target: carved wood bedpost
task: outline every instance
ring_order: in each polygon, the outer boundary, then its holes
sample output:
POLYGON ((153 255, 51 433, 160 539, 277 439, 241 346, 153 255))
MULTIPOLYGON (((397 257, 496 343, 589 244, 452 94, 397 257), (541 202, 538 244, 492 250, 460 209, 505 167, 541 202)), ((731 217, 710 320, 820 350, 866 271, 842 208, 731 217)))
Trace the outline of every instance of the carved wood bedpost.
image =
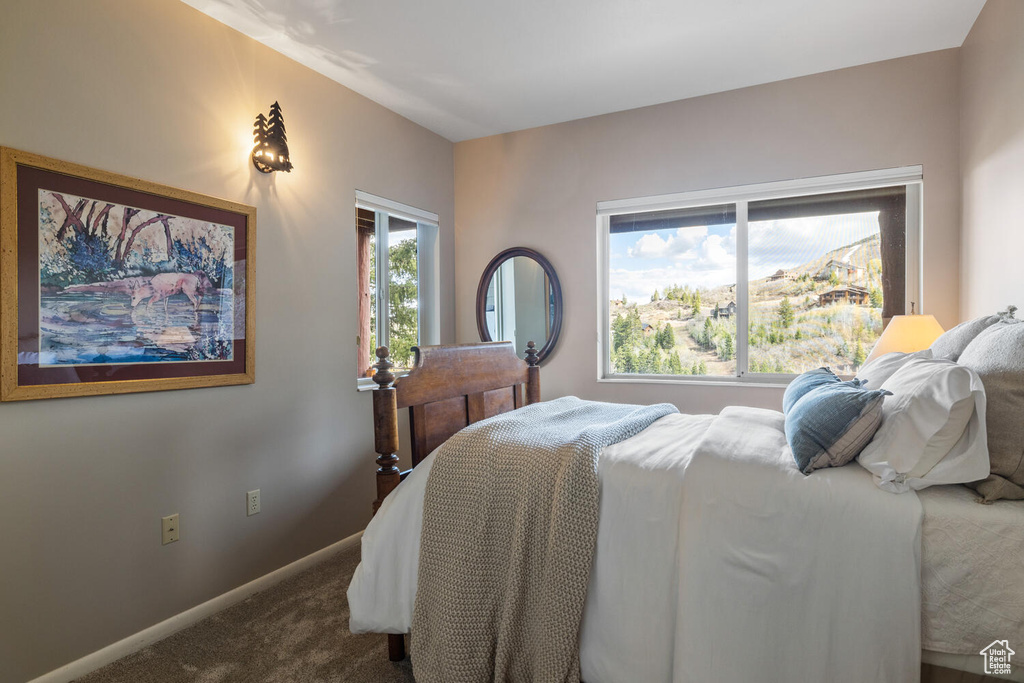
POLYGON ((526 405, 540 402, 540 370, 538 366, 538 351, 533 341, 529 341, 527 345, 526 354, 526 361, 529 366, 527 370, 526 397, 526 405))
POLYGON ((377 370, 372 378, 378 386, 373 391, 373 407, 376 460, 378 467, 376 474, 377 499, 373 502, 373 512, 376 513, 385 497, 399 484, 401 480, 397 452, 399 446, 397 412, 397 397, 393 384, 395 377, 391 370, 393 365, 388 359, 389 349, 383 346, 377 348, 376 355, 379 360, 373 367, 377 370))
MULTIPOLYGON (((377 498, 373 503, 373 513, 375 514, 386 496, 397 487, 401 480, 400 470, 398 466, 398 446, 397 397, 393 384, 395 377, 391 370, 393 364, 388 360, 389 350, 383 346, 377 348, 376 355, 379 360, 373 367, 377 370, 372 378, 378 386, 373 391, 373 407, 376 462, 378 466, 376 475, 377 498)), ((405 642, 403 634, 388 634, 388 655, 390 661, 402 661, 405 657, 405 642)))

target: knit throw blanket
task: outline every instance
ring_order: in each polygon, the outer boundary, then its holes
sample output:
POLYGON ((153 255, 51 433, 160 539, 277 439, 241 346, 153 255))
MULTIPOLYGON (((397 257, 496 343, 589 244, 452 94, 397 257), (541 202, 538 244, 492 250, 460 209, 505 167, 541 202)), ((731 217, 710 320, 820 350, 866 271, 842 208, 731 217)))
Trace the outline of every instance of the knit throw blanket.
POLYGON ((411 633, 412 664, 416 683, 579 683, 578 636, 597 536, 599 494, 597 463, 602 448, 633 436, 661 417, 678 411, 669 404, 646 406, 599 403, 568 397, 521 408, 471 425, 450 438, 438 451, 426 486, 416 598, 411 633))

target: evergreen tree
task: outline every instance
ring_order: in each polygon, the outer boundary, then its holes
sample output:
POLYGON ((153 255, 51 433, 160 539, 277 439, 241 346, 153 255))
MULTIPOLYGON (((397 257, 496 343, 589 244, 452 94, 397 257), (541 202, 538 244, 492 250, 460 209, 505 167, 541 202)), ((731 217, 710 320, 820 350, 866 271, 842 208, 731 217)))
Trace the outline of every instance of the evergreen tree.
POLYGON ((853 365, 858 368, 863 365, 863 364, 866 359, 866 354, 862 344, 858 338, 856 345, 853 357, 853 365))
POLYGON ((661 374, 661 364, 660 353, 656 346, 652 346, 643 353, 640 359, 640 372, 643 374, 661 374))
POLYGON ((793 309, 788 297, 784 297, 779 305, 778 316, 780 325, 784 328, 788 328, 792 325, 794 316, 793 309))
POLYGON ((666 322, 665 326, 662 330, 658 332, 658 346, 662 349, 668 351, 672 350, 675 345, 675 338, 672 326, 666 322))
POLYGON ((668 362, 668 374, 677 375, 684 374, 682 364, 678 352, 672 352, 669 357, 668 362))
POLYGON ((655 289, 653 294, 651 296, 651 302, 657 302, 659 299, 659 294, 657 289, 655 289))
POLYGON ((732 335, 726 335, 722 342, 722 347, 719 354, 721 359, 727 361, 732 359, 734 355, 734 344, 732 335))
POLYGON ((620 313, 616 313, 611 325, 612 333, 613 351, 617 351, 622 348, 626 341, 627 330, 628 324, 626 319, 620 313))
POLYGON ((700 341, 702 348, 709 349, 713 346, 713 325, 710 318, 706 318, 700 341))
POLYGON ((412 356, 411 348, 418 343, 418 299, 416 239, 406 239, 389 246, 389 301, 390 355, 398 367, 410 367, 412 356))
POLYGON ((876 287, 872 287, 870 290, 870 304, 872 308, 882 308, 883 303, 882 290, 876 287))
POLYGON ((636 355, 632 348, 623 347, 613 355, 613 366, 616 372, 626 374, 634 374, 638 372, 638 365, 636 355))
POLYGON ((701 299, 700 292, 698 291, 693 294, 691 301, 692 301, 692 315, 695 317, 700 315, 701 311, 701 299))

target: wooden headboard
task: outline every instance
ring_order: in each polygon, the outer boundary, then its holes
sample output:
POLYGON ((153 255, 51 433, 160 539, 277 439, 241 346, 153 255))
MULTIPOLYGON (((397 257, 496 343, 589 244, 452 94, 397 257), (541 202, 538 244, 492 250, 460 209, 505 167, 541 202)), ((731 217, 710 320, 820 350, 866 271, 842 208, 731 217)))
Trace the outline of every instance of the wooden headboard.
POLYGON ((453 434, 472 423, 540 400, 539 370, 535 342, 529 342, 525 362, 518 357, 511 342, 483 342, 470 344, 414 347, 415 365, 408 374, 396 379, 386 346, 376 350, 378 361, 373 379, 378 386, 373 392, 374 429, 377 470, 377 497, 373 505, 374 512, 408 472, 401 472, 398 466, 398 409, 409 408, 413 467, 453 434))

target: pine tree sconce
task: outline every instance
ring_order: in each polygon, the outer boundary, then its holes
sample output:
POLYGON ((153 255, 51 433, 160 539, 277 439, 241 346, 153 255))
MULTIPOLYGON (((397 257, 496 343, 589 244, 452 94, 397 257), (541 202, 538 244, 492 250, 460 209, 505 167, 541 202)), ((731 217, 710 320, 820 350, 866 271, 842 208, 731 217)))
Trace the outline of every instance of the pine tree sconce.
POLYGON ((271 173, 275 171, 289 172, 293 167, 290 161, 283 115, 279 103, 275 101, 270 109, 269 119, 261 113, 257 115, 254 126, 254 146, 251 157, 255 167, 262 173, 271 173))

